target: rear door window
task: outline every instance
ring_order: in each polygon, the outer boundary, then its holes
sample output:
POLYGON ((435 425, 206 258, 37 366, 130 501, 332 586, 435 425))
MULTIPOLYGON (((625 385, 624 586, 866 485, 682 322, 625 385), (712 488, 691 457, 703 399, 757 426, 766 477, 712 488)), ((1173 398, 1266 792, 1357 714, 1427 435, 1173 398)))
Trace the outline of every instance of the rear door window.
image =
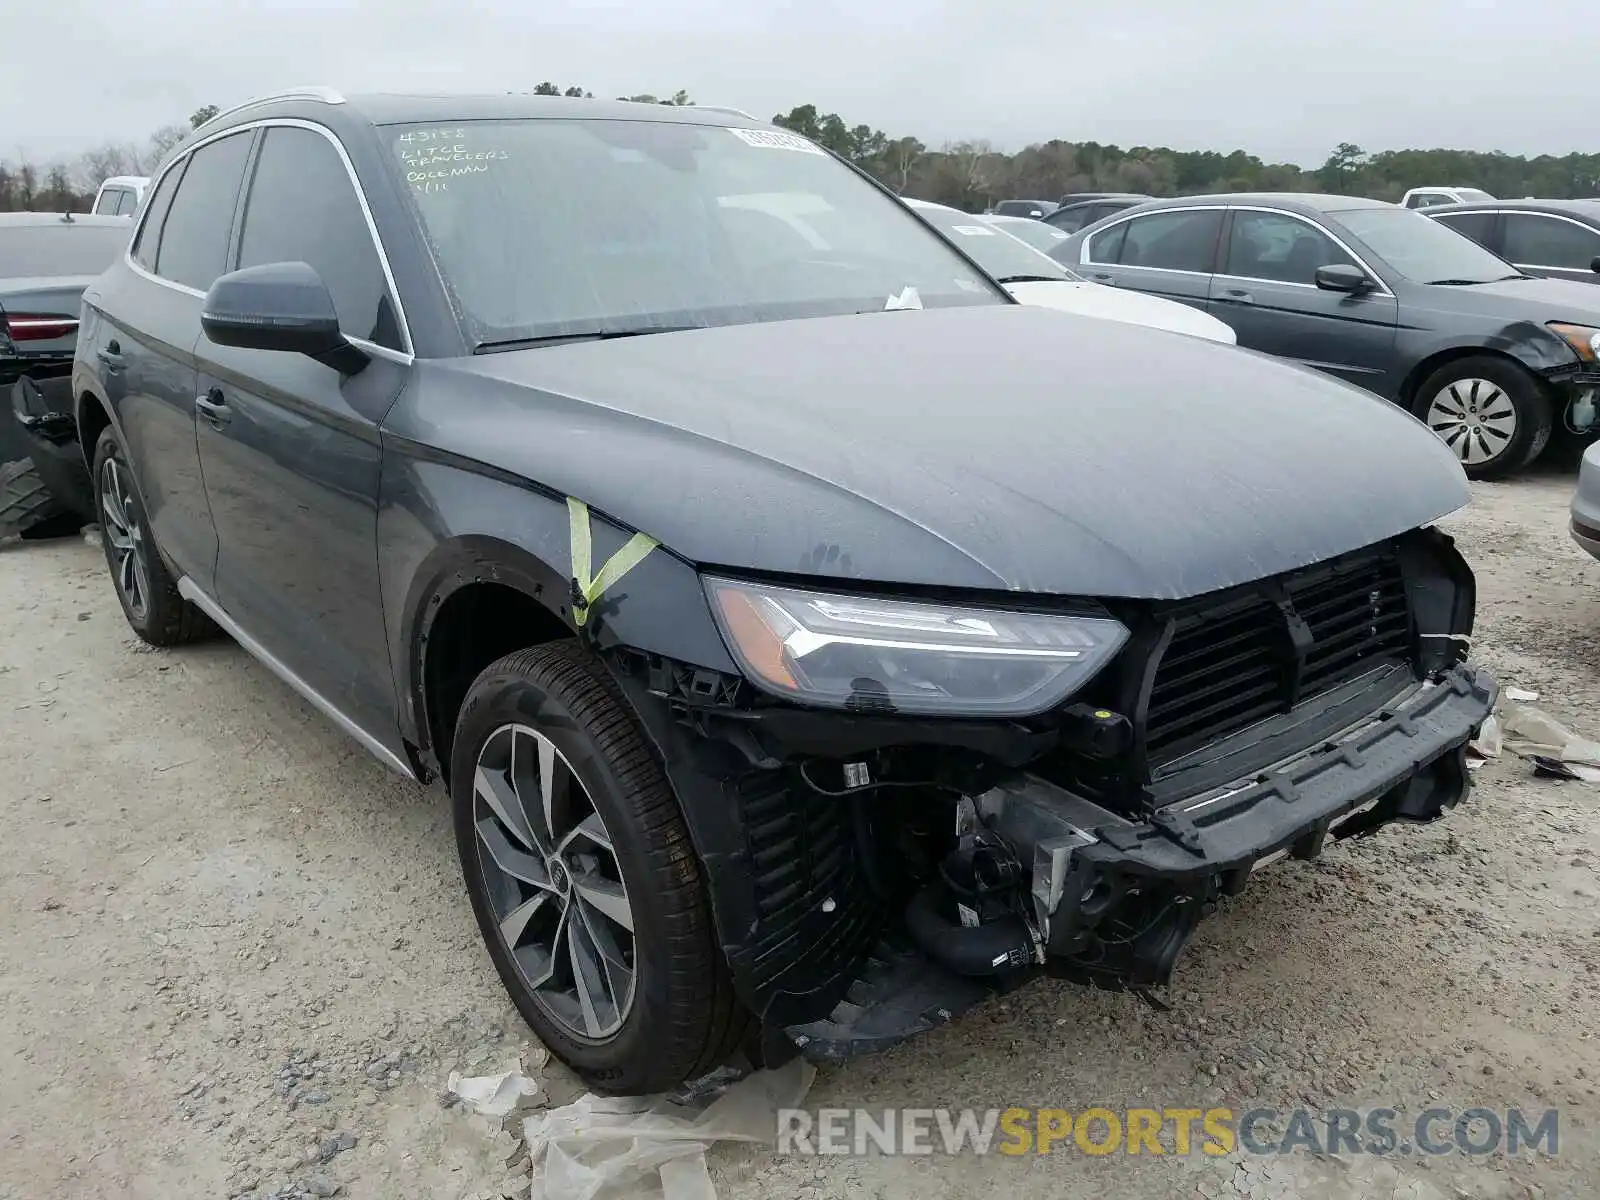
POLYGON ((1115 265, 1119 263, 1123 245, 1127 235, 1129 222, 1122 222, 1091 236, 1088 240, 1086 248, 1086 261, 1107 265, 1115 265))
POLYGON ((344 334, 398 350, 402 348, 398 322, 371 232, 341 155, 328 139, 310 130, 294 127, 274 127, 267 129, 247 199, 240 238, 239 267, 281 262, 305 262, 316 271, 330 291, 344 334))
MULTIPOLYGON (((1213 266, 1223 213, 1218 209, 1177 209, 1134 218, 1117 227, 1126 229, 1115 262, 1120 265, 1197 273, 1211 273, 1213 266)), ((1094 257, 1093 261, 1114 261, 1094 257)))
POLYGON ((1504 257, 1515 264, 1588 272, 1593 259, 1600 255, 1600 234, 1590 228, 1559 217, 1530 213, 1506 213, 1504 229, 1504 257))
POLYGON ((164 278, 203 292, 224 272, 236 203, 252 138, 251 132, 241 132, 208 144, 194 152, 165 218, 156 263, 156 273, 164 278))

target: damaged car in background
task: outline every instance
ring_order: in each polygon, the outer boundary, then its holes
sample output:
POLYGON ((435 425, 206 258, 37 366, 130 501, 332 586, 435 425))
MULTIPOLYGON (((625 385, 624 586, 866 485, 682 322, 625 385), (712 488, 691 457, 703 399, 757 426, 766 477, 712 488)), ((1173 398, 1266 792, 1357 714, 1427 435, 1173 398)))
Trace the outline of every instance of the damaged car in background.
POLYGON ((1588 441, 1600 433, 1600 292, 1569 280, 1534 278, 1449 226, 1385 202, 1340 195, 1262 193, 1185 197, 1151 202, 1073 234, 1056 255, 1089 279, 1189 303, 1232 325, 1240 346, 1281 356, 1356 384, 1418 415, 1452 449, 1470 478, 1501 478, 1536 461, 1559 430, 1563 440, 1588 441))
POLYGON ((1345 384, 1197 338, 1026 307, 886 192, 802 137, 723 111, 556 98, 351 97, 313 89, 246 105, 203 125, 160 171, 127 256, 90 287, 73 379, 78 431, 94 477, 111 579, 132 628, 156 645, 193 640, 220 626, 392 769, 448 786, 466 888, 498 974, 537 1035, 594 1088, 623 1094, 667 1090, 742 1051, 768 1064, 797 1051, 829 1062, 896 1043, 1046 972, 1113 989, 1162 985, 1201 913, 1278 858, 1314 859, 1332 840, 1440 817, 1468 792, 1464 746, 1490 712, 1496 685, 1466 658, 1475 607, 1472 571, 1435 523, 1469 498, 1455 457, 1414 418, 1345 384), (778 211, 832 214, 824 247, 767 236, 778 211))
POLYGON ((73 531, 93 512, 86 474, 72 424, 71 372, 82 291, 126 247, 130 222, 109 217, 48 212, 0 213, 0 535, 73 531))

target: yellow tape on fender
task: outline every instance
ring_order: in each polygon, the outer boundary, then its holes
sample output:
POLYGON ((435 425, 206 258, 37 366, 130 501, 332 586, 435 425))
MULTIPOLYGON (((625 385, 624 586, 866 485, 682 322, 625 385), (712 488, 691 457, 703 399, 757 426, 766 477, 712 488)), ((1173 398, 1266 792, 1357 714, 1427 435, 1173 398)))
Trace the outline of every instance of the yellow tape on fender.
POLYGON ((581 628, 585 624, 590 606, 641 561, 660 543, 645 533, 637 533, 603 564, 598 574, 591 578, 591 543, 589 511, 585 503, 568 496, 572 570, 574 589, 574 622, 581 628))

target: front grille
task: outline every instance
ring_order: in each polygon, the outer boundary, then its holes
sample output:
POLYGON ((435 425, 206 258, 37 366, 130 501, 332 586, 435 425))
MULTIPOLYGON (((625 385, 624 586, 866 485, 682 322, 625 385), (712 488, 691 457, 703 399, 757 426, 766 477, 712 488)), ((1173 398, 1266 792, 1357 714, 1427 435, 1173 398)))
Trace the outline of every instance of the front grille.
POLYGON ((1175 616, 1173 634, 1155 672, 1145 719, 1146 752, 1151 762, 1165 761, 1236 732, 1378 666, 1407 659, 1411 643, 1410 616, 1401 569, 1392 547, 1386 545, 1299 571, 1185 609, 1175 616))

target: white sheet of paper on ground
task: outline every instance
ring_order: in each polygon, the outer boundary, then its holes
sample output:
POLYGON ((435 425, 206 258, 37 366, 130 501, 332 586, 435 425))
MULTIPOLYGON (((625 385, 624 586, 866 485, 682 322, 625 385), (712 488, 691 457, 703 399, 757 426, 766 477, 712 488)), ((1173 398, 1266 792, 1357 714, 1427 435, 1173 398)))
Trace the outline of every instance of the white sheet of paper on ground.
POLYGON ((447 1089, 458 1097, 462 1107, 474 1113, 488 1117, 506 1117, 519 1107, 525 1107, 538 1096, 540 1088, 538 1081, 522 1073, 521 1063, 517 1061, 498 1074, 463 1078, 458 1072, 451 1072, 447 1081, 447 1089))
POLYGON ((772 1143, 776 1135, 778 1109, 799 1107, 814 1081, 815 1068, 798 1058, 778 1069, 753 1072, 711 1096, 686 1101, 674 1096, 631 1098, 585 1096, 561 1108, 532 1115, 523 1124, 533 1168, 533 1198, 545 1200, 715 1200, 715 1190, 707 1169, 705 1151, 716 1141, 772 1143))

